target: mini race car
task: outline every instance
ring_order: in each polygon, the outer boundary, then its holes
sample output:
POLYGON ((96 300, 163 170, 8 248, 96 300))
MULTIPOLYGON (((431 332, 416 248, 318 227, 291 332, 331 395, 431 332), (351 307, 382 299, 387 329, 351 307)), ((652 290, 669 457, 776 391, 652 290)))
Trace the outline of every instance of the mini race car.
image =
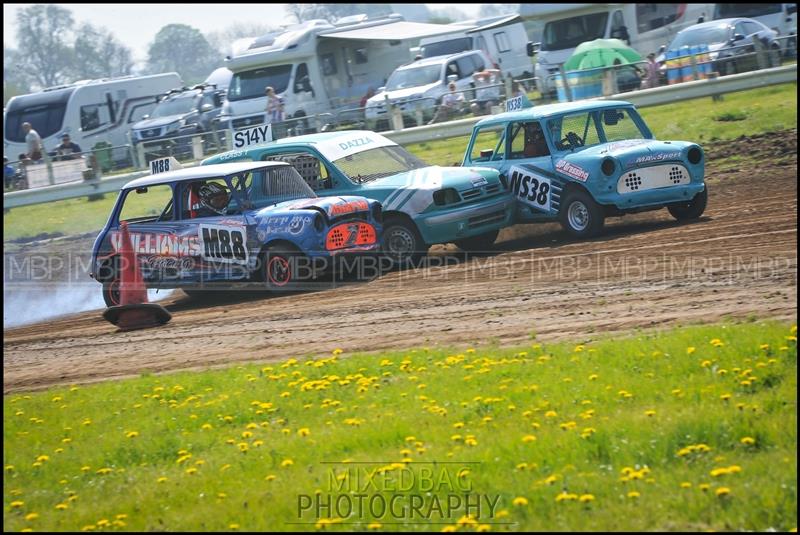
POLYGON ((294 290, 323 271, 335 268, 334 262, 346 258, 358 260, 358 254, 371 258, 380 249, 382 211, 380 203, 359 196, 317 197, 290 164, 279 162, 239 162, 171 171, 133 180, 122 188, 108 221, 96 239, 93 247, 91 276, 103 284, 103 296, 108 306, 119 305, 121 221, 127 221, 133 249, 140 264, 143 279, 148 288, 182 288, 190 295, 206 287, 234 281, 256 281, 270 290, 294 290))
POLYGON ((278 160, 292 163, 313 190, 325 195, 359 195, 382 202, 384 211, 384 253, 394 264, 404 266, 418 261, 432 244, 453 243, 465 250, 484 250, 493 244, 500 229, 511 225, 514 212, 514 200, 501 182, 497 170, 485 167, 448 167, 430 166, 387 138, 370 131, 343 131, 307 135, 283 139, 217 155, 203 160, 202 165, 244 160, 278 160))
POLYGON ((665 208, 678 220, 697 219, 704 213, 707 201, 707 190, 704 180, 704 152, 698 144, 682 141, 657 141, 632 104, 620 101, 589 101, 532 107, 525 97, 518 97, 507 102, 507 112, 483 119, 475 125, 463 162, 465 166, 487 166, 497 169, 517 200, 517 223, 558 220, 569 233, 580 238, 597 235, 603 230, 605 217, 665 208))

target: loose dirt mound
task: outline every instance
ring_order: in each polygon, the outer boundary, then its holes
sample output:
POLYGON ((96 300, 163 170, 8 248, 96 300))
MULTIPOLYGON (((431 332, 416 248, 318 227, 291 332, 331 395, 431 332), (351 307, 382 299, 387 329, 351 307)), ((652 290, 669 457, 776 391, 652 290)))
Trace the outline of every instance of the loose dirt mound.
POLYGON ((162 328, 119 334, 94 311, 57 321, 5 331, 4 392, 130 376, 141 373, 214 366, 233 362, 267 360, 310 354, 326 354, 335 347, 349 352, 441 344, 525 343, 534 331, 541 341, 568 337, 586 341, 599 334, 730 318, 770 317, 789 320, 796 317, 797 227, 796 130, 736 140, 709 148, 707 176, 711 185, 707 214, 699 223, 677 224, 665 210, 609 220, 606 236, 587 242, 571 242, 556 225, 520 226, 502 232, 497 254, 466 259, 452 247, 434 247, 429 268, 390 273, 373 281, 316 292, 272 298, 260 297, 198 303, 182 297, 172 300, 173 322, 162 328), (714 162, 732 154, 744 157, 739 168, 714 162))

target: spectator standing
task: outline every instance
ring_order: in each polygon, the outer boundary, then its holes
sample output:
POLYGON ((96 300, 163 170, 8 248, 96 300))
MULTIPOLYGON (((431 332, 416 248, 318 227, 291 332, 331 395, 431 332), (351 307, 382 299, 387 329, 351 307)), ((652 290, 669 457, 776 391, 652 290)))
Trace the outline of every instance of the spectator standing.
POLYGON ((277 95, 271 85, 266 87, 267 103, 266 108, 267 116, 268 123, 278 123, 284 121, 284 106, 283 99, 277 95))
POLYGON ((446 120, 450 114, 457 112, 463 105, 465 101, 463 94, 456 92, 456 85, 454 82, 450 82, 448 87, 450 91, 442 97, 441 105, 438 108, 434 116, 428 124, 433 124, 440 120, 446 120))
POLYGON ((27 146, 27 150, 26 157, 35 162, 42 160, 42 141, 37 131, 33 129, 31 124, 27 122, 23 122, 22 128, 26 135, 25 138, 27 146))
POLYGON ((71 141, 69 134, 64 134, 62 137, 62 142, 56 148, 56 155, 59 160, 73 160, 81 158, 81 149, 79 145, 71 141))
POLYGON ((648 61, 645 70, 645 88, 651 88, 658 87, 659 83, 660 72, 658 63, 655 60, 655 53, 650 53, 647 57, 648 61))

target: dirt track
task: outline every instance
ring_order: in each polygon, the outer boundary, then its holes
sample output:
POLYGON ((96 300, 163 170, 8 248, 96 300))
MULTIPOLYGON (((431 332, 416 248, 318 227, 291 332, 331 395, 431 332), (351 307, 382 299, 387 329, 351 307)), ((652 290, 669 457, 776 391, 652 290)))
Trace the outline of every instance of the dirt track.
POLYGON ((336 347, 348 352, 442 344, 459 345, 490 342, 525 343, 533 330, 543 341, 566 337, 585 341, 597 335, 634 329, 750 317, 796 319, 797 247, 797 187, 796 130, 720 144, 709 155, 710 204, 702 221, 679 225, 664 210, 608 220, 606 236, 589 242, 570 242, 556 225, 519 226, 501 233, 497 254, 466 258, 453 247, 435 247, 429 268, 389 273, 376 280, 315 292, 279 297, 237 297, 198 304, 180 295, 168 301, 174 320, 163 328, 119 334, 95 311, 52 322, 4 331, 4 393, 129 376, 141 373, 214 366, 243 361, 259 361, 328 352, 336 347), (752 158, 737 169, 715 163, 715 159, 736 154, 752 158))

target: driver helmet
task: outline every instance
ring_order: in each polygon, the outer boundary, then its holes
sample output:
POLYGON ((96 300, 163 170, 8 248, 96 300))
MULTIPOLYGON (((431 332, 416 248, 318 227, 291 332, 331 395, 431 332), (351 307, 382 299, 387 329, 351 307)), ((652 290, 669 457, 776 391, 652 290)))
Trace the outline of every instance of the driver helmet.
POLYGON ((226 214, 230 196, 226 186, 212 182, 206 183, 200 186, 198 192, 200 199, 200 205, 205 207, 213 211, 218 214, 222 215, 226 214))

